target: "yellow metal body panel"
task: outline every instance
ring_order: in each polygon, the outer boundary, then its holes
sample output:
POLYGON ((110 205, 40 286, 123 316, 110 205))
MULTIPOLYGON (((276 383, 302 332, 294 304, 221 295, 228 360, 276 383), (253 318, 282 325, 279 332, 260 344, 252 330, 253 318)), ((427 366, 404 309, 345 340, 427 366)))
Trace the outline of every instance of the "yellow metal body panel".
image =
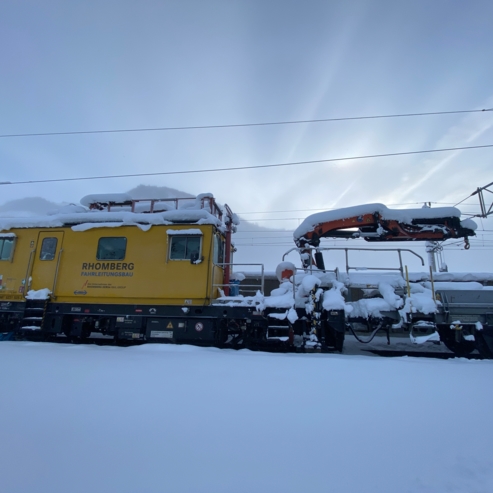
POLYGON ((213 225, 175 225, 153 226, 146 232, 135 226, 127 226, 95 228, 84 231, 74 231, 69 227, 53 229, 46 228, 12 229, 17 236, 12 259, 0 262, 0 274, 2 281, 0 300, 22 299, 27 290, 49 288, 57 302, 80 303, 145 304, 194 305, 208 304, 218 294, 213 285, 222 283, 223 269, 213 264, 214 235, 218 234, 213 225), (194 264, 187 260, 169 260, 169 248, 172 236, 167 234, 167 230, 187 230, 191 228, 201 231, 201 262, 194 264), (125 258, 118 260, 100 260, 96 258, 99 238, 122 237, 127 238, 125 258), (40 255, 43 238, 57 238, 57 243, 51 259, 42 259, 40 255))
POLYGON ((62 249, 64 231, 60 230, 55 230, 51 231, 39 231, 37 243, 38 247, 32 256, 31 262, 30 273, 31 281, 28 285, 30 289, 37 290, 47 288, 54 292, 56 288, 55 283, 61 255, 63 250, 62 249), (44 240, 50 240, 55 238, 55 248, 50 256, 43 255, 40 249, 44 240))
POLYGON ((11 301, 23 301, 25 292, 29 289, 28 285, 30 274, 30 266, 33 256, 33 251, 37 241, 39 230, 35 229, 21 229, 13 231, 16 235, 13 251, 9 260, 0 260, 0 274, 1 278, 0 295, 0 300, 11 301))

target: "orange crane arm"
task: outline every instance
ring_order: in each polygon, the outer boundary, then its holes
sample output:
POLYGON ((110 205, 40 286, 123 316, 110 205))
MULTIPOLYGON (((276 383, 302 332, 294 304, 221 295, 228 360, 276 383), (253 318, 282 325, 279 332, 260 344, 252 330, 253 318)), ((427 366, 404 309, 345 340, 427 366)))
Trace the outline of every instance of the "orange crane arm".
POLYGON ((301 247, 307 245, 318 247, 321 238, 363 238, 367 241, 373 242, 386 241, 440 241, 452 238, 465 238, 476 235, 474 230, 461 225, 460 219, 456 217, 413 219, 411 223, 406 223, 393 219, 383 219, 380 214, 377 212, 372 214, 367 214, 320 223, 314 226, 313 230, 306 233, 302 236, 295 239, 297 246, 301 247))

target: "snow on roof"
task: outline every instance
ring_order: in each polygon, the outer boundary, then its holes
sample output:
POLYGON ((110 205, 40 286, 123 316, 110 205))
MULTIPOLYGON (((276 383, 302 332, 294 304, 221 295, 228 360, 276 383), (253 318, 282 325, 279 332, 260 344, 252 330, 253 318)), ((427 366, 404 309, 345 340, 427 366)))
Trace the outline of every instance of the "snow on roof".
MULTIPOLYGON (((433 278, 435 282, 467 282, 474 281, 483 283, 484 282, 493 282, 493 273, 481 272, 476 272, 472 273, 466 272, 433 272, 433 278)), ((414 272, 416 273, 409 272, 409 279, 411 282, 430 281, 430 274, 426 272, 414 272)))
MULTIPOLYGON (((294 238, 297 239, 309 232, 313 231, 318 224, 331 221, 342 220, 367 214, 379 213, 383 219, 392 220, 397 220, 403 223, 411 223, 415 219, 431 219, 439 217, 455 217, 460 218, 461 214, 460 210, 454 207, 447 207, 433 208, 425 207, 417 209, 389 209, 385 205, 378 203, 372 203, 352 207, 342 208, 336 210, 317 213, 308 216, 293 233, 294 238)), ((475 225, 474 221, 470 220, 465 221, 469 221, 475 225)))
POLYGON ((474 231, 476 230, 478 226, 476 222, 473 220, 469 218, 465 219, 466 220, 461 221, 461 226, 464 228, 472 229, 474 231))
POLYGON ((152 226, 152 224, 143 224, 138 222, 126 221, 120 222, 88 222, 74 225, 70 228, 74 231, 80 232, 98 228, 115 228, 123 226, 136 226, 143 231, 148 231, 152 226))
MULTIPOLYGON (((94 210, 89 211, 86 207, 78 206, 63 207, 56 213, 50 215, 27 217, 10 217, 0 218, 0 231, 7 231, 13 228, 32 228, 36 227, 47 228, 53 228, 71 225, 74 231, 82 231, 98 227, 112 227, 135 225, 147 230, 151 225, 169 225, 178 223, 202 225, 211 224, 221 229, 225 227, 224 222, 203 207, 203 201, 212 196, 211 194, 202 194, 193 199, 189 199, 186 203, 180 204, 178 209, 174 209, 151 213, 135 212, 121 208, 110 212, 94 210), (149 225, 149 227, 142 227, 142 225, 149 225)), ((99 202, 103 199, 114 201, 121 201, 132 200, 127 194, 106 194, 104 195, 88 195, 80 201, 88 204, 95 202, 96 197, 99 202)))
POLYGON ((350 273, 339 272, 339 279, 349 286, 358 287, 362 287, 377 286, 379 283, 384 282, 395 287, 403 287, 405 280, 400 272, 348 272, 350 273))
POLYGON ((132 201, 132 197, 130 195, 123 193, 110 193, 108 194, 92 194, 84 196, 80 201, 81 204, 88 207, 92 204, 97 203, 111 203, 109 202, 118 203, 132 201))
POLYGON ((167 232, 168 235, 203 235, 203 232, 199 229, 168 229, 167 232))

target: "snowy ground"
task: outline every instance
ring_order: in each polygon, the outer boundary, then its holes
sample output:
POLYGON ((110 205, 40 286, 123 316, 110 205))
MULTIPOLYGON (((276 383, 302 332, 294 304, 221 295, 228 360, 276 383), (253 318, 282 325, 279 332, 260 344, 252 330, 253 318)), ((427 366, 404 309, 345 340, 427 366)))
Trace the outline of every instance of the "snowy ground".
POLYGON ((490 493, 493 489, 493 394, 491 390, 493 362, 461 359, 388 358, 352 353, 350 340, 347 354, 274 354, 165 345, 149 345, 127 348, 20 342, 0 342, 0 491, 10 493, 66 493, 201 492, 220 493, 283 492, 390 493, 439 492, 490 493))

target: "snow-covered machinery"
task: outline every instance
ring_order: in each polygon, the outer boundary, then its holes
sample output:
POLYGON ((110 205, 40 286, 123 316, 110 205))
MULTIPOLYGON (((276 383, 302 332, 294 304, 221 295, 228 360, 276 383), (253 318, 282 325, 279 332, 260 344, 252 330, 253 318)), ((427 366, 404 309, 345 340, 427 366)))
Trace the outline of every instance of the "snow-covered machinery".
POLYGON ((257 294, 243 297, 237 290, 246 287, 232 259, 233 247, 231 241, 238 220, 229 207, 219 205, 211 194, 202 194, 194 198, 136 199, 118 193, 85 197, 79 205, 71 205, 50 216, 5 219, 0 222, 0 337, 23 337, 41 340, 85 340, 94 336, 111 338, 115 342, 165 342, 286 351, 313 349, 342 351, 346 332, 351 330, 359 339, 358 330, 363 327, 372 336, 379 331, 408 330, 415 340, 439 338, 456 353, 463 354, 477 348, 487 355, 493 354, 493 290, 488 290, 478 283, 451 290, 449 285, 439 285, 438 278, 416 278, 405 274, 401 253, 409 249, 398 249, 399 267, 364 276, 346 265, 346 273, 324 268, 322 238, 363 238, 369 241, 441 241, 451 238, 465 238, 474 235, 475 224, 472 220, 460 221, 460 210, 453 208, 391 210, 379 203, 316 214, 308 217, 294 232, 295 248, 302 256, 302 269, 284 261, 278 268, 280 285, 267 296, 263 293, 264 273, 262 264, 247 264, 261 268, 260 284, 247 286, 257 294))
POLYGON ((312 347, 341 350, 347 329, 361 342, 369 342, 379 330, 385 330, 388 338, 392 331, 408 331, 413 342, 440 341, 457 354, 468 354, 477 348, 484 356, 493 356, 493 290, 489 290, 479 283, 443 282, 439 280, 462 281, 461 277, 448 274, 410 275, 403 265, 401 253, 405 251, 418 255, 407 249, 385 249, 398 252, 400 267, 371 273, 351 272, 347 258, 352 248, 324 248, 320 246, 320 238, 362 238, 371 242, 414 241, 442 241, 452 238, 464 238, 468 249, 468 237, 475 235, 476 224, 470 219, 460 221, 460 210, 452 208, 392 210, 381 204, 369 204, 310 215, 294 232, 295 248, 301 255, 302 269, 298 271, 292 263, 282 262, 278 268, 280 286, 265 303, 275 312, 286 308, 284 314, 270 313, 277 323, 272 325, 280 333, 283 325, 289 328, 293 345, 301 348, 312 347), (323 255, 326 250, 346 250, 346 272, 326 269, 323 255), (361 328, 371 336, 365 340, 361 335, 361 328))
MULTIPOLYGON (((469 248, 468 236, 475 236, 476 223, 469 219, 460 221, 461 211, 454 207, 438 208, 425 207, 417 209, 393 210, 380 203, 375 203, 314 214, 305 219, 301 225, 294 231, 294 239, 297 246, 301 248, 306 246, 315 247, 319 246, 321 238, 345 238, 349 239, 362 238, 369 242, 422 241, 442 241, 452 238, 464 238, 465 248, 469 248)), ((323 270, 323 265, 319 265, 322 260, 322 256, 317 256, 314 263, 323 270)), ((308 266, 308 258, 304 256, 304 265, 308 266)))

